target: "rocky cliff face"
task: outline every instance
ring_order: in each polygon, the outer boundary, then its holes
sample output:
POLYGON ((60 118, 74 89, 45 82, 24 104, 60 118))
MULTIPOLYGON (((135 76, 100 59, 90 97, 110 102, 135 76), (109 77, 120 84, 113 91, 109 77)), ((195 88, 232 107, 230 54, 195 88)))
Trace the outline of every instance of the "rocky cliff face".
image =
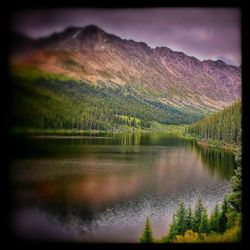
POLYGON ((48 37, 36 40, 21 39, 18 47, 13 51, 12 62, 15 64, 22 64, 31 67, 35 67, 45 71, 64 75, 93 84, 99 84, 99 83, 121 87, 125 85, 129 85, 139 91, 142 95, 146 92, 152 95, 153 98, 164 105, 168 105, 180 108, 193 108, 211 111, 219 110, 230 104, 241 96, 241 71, 240 67, 230 66, 219 60, 215 61, 207 60, 201 61, 193 57, 188 56, 181 52, 175 52, 166 47, 159 47, 152 49, 146 43, 122 39, 112 34, 108 34, 97 26, 91 25, 82 28, 70 27, 60 33, 55 33, 48 37))

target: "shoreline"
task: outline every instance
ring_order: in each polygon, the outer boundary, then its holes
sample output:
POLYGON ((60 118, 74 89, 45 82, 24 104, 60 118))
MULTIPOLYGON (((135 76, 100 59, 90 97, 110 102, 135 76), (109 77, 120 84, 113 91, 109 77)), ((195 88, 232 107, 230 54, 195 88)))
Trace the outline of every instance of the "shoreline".
POLYGON ((233 154, 233 155, 237 155, 240 150, 241 152, 241 146, 239 145, 237 145, 225 143, 221 141, 212 141, 201 139, 195 139, 194 137, 194 139, 198 145, 204 148, 208 147, 213 148, 215 148, 222 149, 233 154))
POLYGON ((186 125, 164 125, 160 128, 150 127, 145 129, 139 128, 122 127, 117 129, 105 130, 93 130, 71 129, 48 129, 26 128, 20 128, 16 127, 10 129, 10 134, 13 135, 35 135, 39 134, 50 135, 67 135, 92 134, 144 134, 149 133, 170 134, 175 134, 176 136, 183 137, 184 131, 186 125))
POLYGON ((237 152, 241 151, 241 147, 238 145, 229 144, 221 141, 212 140, 208 140, 196 138, 192 135, 184 132, 187 125, 166 125, 162 129, 158 129, 151 127, 146 129, 136 128, 133 129, 129 128, 125 128, 114 130, 92 130, 70 129, 47 129, 25 128, 14 128, 10 129, 10 135, 26 135, 30 136, 37 135, 47 135, 47 136, 51 135, 74 136, 88 134, 88 135, 103 134, 110 134, 114 135, 123 134, 160 134, 173 135, 185 140, 194 141, 200 146, 205 148, 208 147, 222 149, 230 152, 235 155, 237 152))

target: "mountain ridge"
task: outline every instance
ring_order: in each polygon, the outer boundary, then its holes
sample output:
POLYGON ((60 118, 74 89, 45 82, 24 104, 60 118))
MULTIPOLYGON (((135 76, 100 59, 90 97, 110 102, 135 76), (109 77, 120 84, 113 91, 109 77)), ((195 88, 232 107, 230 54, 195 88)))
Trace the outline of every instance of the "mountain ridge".
POLYGON ((214 60, 210 59, 205 59, 201 60, 194 56, 189 55, 182 51, 180 51, 174 50, 167 46, 157 46, 153 47, 149 46, 146 42, 140 41, 136 41, 132 39, 130 39, 122 38, 112 33, 108 33, 95 24, 90 24, 82 27, 80 26, 70 26, 61 31, 54 32, 49 35, 35 38, 33 38, 23 33, 15 32, 14 31, 13 36, 19 36, 30 40, 31 41, 35 41, 47 39, 61 34, 67 31, 72 30, 78 31, 86 29, 95 29, 99 32, 103 32, 107 35, 111 35, 121 40, 131 42, 142 44, 149 48, 153 50, 162 49, 167 49, 174 53, 185 54, 183 55, 197 60, 201 62, 207 62, 216 63, 220 62, 223 64, 227 64, 225 65, 235 67, 240 69, 240 65, 238 66, 230 64, 225 63, 223 60, 219 59, 214 60))
POLYGON ((106 35, 110 35, 119 39, 123 41, 132 42, 142 44, 147 47, 153 50, 161 49, 165 49, 169 50, 174 53, 183 54, 183 55, 199 61, 200 62, 204 62, 219 63, 219 62, 228 66, 231 66, 236 68, 240 68, 242 66, 231 65, 233 64, 228 64, 222 60, 220 59, 213 60, 211 59, 205 59, 201 60, 194 56, 186 54, 185 52, 181 51, 174 50, 167 46, 158 46, 152 47, 145 42, 141 41, 136 41, 132 39, 130 39, 122 38, 112 33, 108 33, 98 26, 94 24, 89 24, 91 25, 83 26, 84 27, 78 26, 70 26, 61 31, 54 32, 49 35, 36 38, 33 38, 23 33, 18 32, 14 32, 12 36, 18 36, 22 37, 31 41, 34 41, 45 40, 61 34, 66 32, 75 30, 77 33, 77 31, 90 30, 96 30, 96 32, 102 32, 106 34, 106 35))
POLYGON ((27 41, 26 44, 26 49, 21 57, 14 57, 18 53, 13 53, 13 64, 22 64, 42 70, 72 77, 78 80, 88 82, 95 85, 100 83, 108 85, 121 86, 129 85, 137 89, 143 89, 151 93, 155 93, 156 100, 163 105, 171 105, 177 107, 190 109, 194 108, 207 111, 214 111, 219 110, 229 105, 235 100, 240 98, 241 80, 241 70, 238 66, 228 65, 221 60, 200 60, 192 56, 189 56, 182 52, 174 51, 167 47, 162 47, 151 48, 146 43, 123 39, 113 34, 109 34, 94 24, 83 27, 68 27, 63 32, 54 33, 47 37, 39 39, 32 40, 29 45, 31 50, 27 52, 27 41))

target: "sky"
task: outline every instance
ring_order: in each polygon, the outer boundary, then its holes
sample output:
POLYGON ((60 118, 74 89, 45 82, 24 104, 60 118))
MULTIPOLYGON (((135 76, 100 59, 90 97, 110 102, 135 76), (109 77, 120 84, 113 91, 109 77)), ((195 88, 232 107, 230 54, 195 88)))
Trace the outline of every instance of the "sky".
POLYGON ((83 27, 90 24, 97 25, 108 33, 112 33, 122 38, 145 42, 151 47, 164 46, 176 51, 181 51, 188 55, 193 56, 201 60, 209 59, 214 60, 221 60, 228 64, 239 66, 241 63, 241 28, 240 24, 241 14, 239 9, 235 8, 165 8, 119 9, 99 9, 95 8, 89 9, 70 9, 27 10, 25 10, 13 13, 11 26, 13 30, 27 35, 34 38, 37 38, 49 35, 54 32, 59 32, 70 26, 83 27))

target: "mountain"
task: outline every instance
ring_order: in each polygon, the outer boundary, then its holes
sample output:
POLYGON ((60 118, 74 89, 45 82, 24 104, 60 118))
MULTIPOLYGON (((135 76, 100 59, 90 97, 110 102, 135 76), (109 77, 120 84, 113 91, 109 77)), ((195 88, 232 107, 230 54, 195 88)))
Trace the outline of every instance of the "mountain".
MULTIPOLYGON (((15 46, 11 58, 11 65, 15 72, 19 69, 30 69, 33 73, 27 73, 26 77, 33 75, 35 71, 43 75, 56 75, 62 78, 79 82, 87 88, 101 89, 102 94, 106 92, 111 93, 121 99, 133 96, 149 112, 161 113, 160 117, 167 116, 163 119, 155 117, 150 118, 166 123, 171 123, 170 118, 178 117, 179 122, 188 123, 214 111, 220 110, 240 98, 241 90, 241 68, 229 65, 220 60, 216 61, 207 60, 201 61, 193 57, 188 56, 181 52, 176 52, 166 47, 150 48, 146 43, 123 39, 106 32, 94 25, 84 27, 70 27, 59 33, 55 33, 47 37, 38 39, 21 39, 19 46, 15 46)), ((125 109, 125 114, 130 115, 130 111, 125 109)))

